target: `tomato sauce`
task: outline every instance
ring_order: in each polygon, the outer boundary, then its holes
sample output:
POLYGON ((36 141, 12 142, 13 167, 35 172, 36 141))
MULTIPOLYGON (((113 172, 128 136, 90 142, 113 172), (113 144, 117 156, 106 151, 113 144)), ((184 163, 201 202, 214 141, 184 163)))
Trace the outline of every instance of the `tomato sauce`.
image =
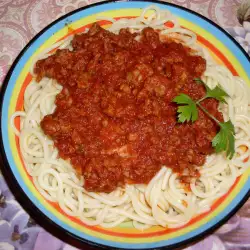
MULTIPOLYGON (((148 183, 164 164, 180 175, 183 182, 189 182, 190 178, 199 176, 199 166, 204 164, 206 156, 214 152, 211 143, 219 128, 203 111, 199 110, 199 119, 193 123, 177 123, 177 106, 172 101, 179 93, 185 93, 195 100, 202 98, 205 94, 204 86, 195 82, 193 78, 200 78, 206 68, 206 62, 202 57, 195 55, 191 50, 180 43, 166 39, 162 43, 157 32, 151 28, 146 28, 139 34, 131 34, 128 29, 121 29, 118 35, 112 33, 101 28, 98 24, 94 24, 87 33, 76 35, 72 42, 73 50, 63 49, 45 59, 40 60, 36 63, 35 70, 38 81, 45 76, 56 80, 63 88, 56 98, 56 109, 53 114, 45 116, 41 122, 41 129, 53 140, 61 158, 69 160, 79 174, 83 175, 85 180, 84 184, 85 190, 97 192, 110 192, 127 183, 148 183)), ((202 102, 203 106, 218 119, 222 120, 222 116, 218 109, 218 102, 211 98, 202 102)))

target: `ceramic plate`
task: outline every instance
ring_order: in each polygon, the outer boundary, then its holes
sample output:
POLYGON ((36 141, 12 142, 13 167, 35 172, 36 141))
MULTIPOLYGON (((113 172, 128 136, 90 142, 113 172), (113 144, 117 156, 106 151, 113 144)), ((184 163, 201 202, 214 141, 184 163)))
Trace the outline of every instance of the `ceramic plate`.
MULTIPOLYGON (((144 1, 123 1, 119 2, 111 2, 99 3, 76 10, 64 16, 52 23, 39 33, 22 51, 12 66, 5 80, 1 94, 1 149, 3 161, 3 172, 14 194, 17 194, 17 199, 28 211, 35 220, 62 239, 79 246, 86 242, 104 247, 109 247, 131 249, 146 249, 164 247, 173 248, 196 240, 224 223, 246 201, 249 196, 250 185, 249 170, 245 174, 238 178, 227 194, 216 201, 209 212, 199 215, 186 225, 177 229, 167 229, 160 227, 154 227, 140 232, 127 224, 111 229, 107 229, 97 226, 89 226, 84 224, 79 220, 66 215, 57 205, 45 200, 35 187, 31 178, 27 173, 21 160, 18 139, 10 128, 9 121, 11 115, 17 110, 22 110, 24 90, 32 78, 29 71, 33 58, 46 48, 72 33, 82 32, 94 22, 97 16, 118 17, 128 17, 140 15, 141 9, 153 4, 170 11, 177 17, 181 25, 191 30, 197 34, 199 43, 206 47, 220 64, 224 64, 234 75, 238 75, 249 83, 250 73, 249 57, 241 48, 226 32, 206 18, 189 10, 167 3, 144 1)), ((18 118, 15 123, 18 127, 18 118)), ((100 22, 104 25, 108 23, 100 22)))

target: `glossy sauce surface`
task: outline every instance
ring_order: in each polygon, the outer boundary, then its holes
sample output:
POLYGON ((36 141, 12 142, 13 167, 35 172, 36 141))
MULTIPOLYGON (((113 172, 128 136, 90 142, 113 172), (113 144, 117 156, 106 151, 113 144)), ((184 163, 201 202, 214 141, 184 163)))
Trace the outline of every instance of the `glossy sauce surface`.
MULTIPOLYGON (((206 156, 213 152, 211 141, 218 131, 218 126, 205 114, 199 109, 199 118, 196 122, 181 124, 177 122, 177 107, 172 101, 174 97, 181 93, 187 94, 196 101, 205 95, 204 86, 197 84, 194 79, 202 76, 206 68, 206 62, 202 57, 193 55, 191 50, 179 43, 167 39, 163 42, 160 41, 158 33, 149 27, 143 30, 138 41, 138 34, 131 34, 128 29, 122 29, 118 35, 109 32, 94 24, 88 33, 75 36, 72 42, 73 50, 59 50, 53 55, 36 63, 35 70, 38 82, 44 76, 54 79, 63 86, 63 90, 56 98, 56 109, 54 113, 45 117, 41 122, 41 126, 45 134, 51 137, 59 151, 59 155, 64 159, 68 159, 78 172, 84 176, 85 181, 84 186, 86 190, 98 192, 110 192, 127 183, 148 183, 160 169, 164 165, 179 173, 183 182, 189 182, 191 177, 199 175, 198 167, 204 164, 206 156)), ((222 115, 218 110, 218 102, 214 99, 207 99, 201 103, 212 114, 218 119, 222 121, 222 115)))

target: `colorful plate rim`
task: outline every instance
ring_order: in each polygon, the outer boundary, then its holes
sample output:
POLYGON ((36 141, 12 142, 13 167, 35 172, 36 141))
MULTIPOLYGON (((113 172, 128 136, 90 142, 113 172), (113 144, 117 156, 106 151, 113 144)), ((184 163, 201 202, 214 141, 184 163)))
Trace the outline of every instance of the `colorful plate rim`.
MULTIPOLYGON (((15 194, 16 198, 36 221, 47 230, 59 238, 82 249, 84 243, 100 247, 109 248, 111 246, 102 244, 100 241, 98 243, 80 237, 70 232, 56 223, 43 213, 25 192, 13 173, 5 149, 4 139, 5 135, 3 132, 5 130, 4 119, 1 119, 0 129, 2 134, 0 142, 0 149, 2 157, 1 160, 3 173, 11 190, 15 194)), ((218 31, 223 33, 237 48, 250 63, 250 59, 248 55, 236 41, 224 30, 219 26, 210 20, 195 12, 186 8, 174 4, 158 1, 141 1, 137 0, 125 1, 120 1, 109 1, 101 2, 86 6, 73 11, 65 15, 54 21, 42 30, 25 46, 13 63, 3 83, 0 95, 1 111, 4 110, 4 99, 9 80, 10 80, 13 74, 15 74, 14 69, 22 57, 34 42, 49 29, 61 21, 72 15, 84 10, 94 8, 92 7, 100 6, 111 3, 128 3, 159 4, 169 6, 190 13, 195 16, 202 19, 206 22, 215 27, 218 31)), ((197 240, 212 232, 227 221, 246 201, 250 195, 250 187, 247 191, 246 185, 250 182, 249 177, 248 180, 244 187, 245 188, 244 195, 238 198, 233 208, 227 213, 222 215, 221 218, 201 232, 193 235, 178 242, 171 243, 167 245, 161 245, 153 246, 152 243, 145 244, 139 249, 166 248, 171 249, 185 245, 197 240)), ((127 249, 125 245, 127 244, 120 243, 120 245, 112 245, 112 248, 122 249, 127 249)), ((6 117, 4 112, 2 112, 1 117, 6 117)), ((131 244, 129 248, 136 247, 131 244)))

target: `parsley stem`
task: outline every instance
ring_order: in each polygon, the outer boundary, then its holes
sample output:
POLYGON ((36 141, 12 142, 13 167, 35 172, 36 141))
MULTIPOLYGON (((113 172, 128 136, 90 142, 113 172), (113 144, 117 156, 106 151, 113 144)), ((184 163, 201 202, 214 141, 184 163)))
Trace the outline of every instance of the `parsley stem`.
POLYGON ((197 104, 201 102, 207 98, 206 94, 205 96, 200 99, 196 102, 197 104))
POLYGON ((220 125, 220 121, 219 121, 212 115, 208 112, 208 110, 203 107, 199 102, 198 100, 196 103, 205 113, 219 125, 220 125))

